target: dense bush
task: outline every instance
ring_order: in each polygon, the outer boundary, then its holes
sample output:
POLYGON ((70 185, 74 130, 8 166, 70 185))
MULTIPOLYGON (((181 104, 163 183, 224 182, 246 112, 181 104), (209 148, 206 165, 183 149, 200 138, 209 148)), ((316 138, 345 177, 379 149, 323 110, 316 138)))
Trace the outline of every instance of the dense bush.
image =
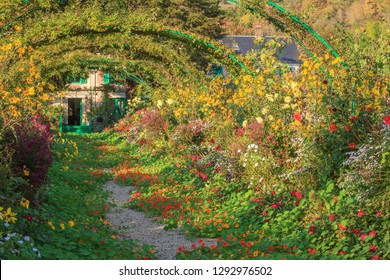
POLYGON ((51 150, 52 144, 52 135, 50 129, 50 125, 47 119, 39 115, 34 115, 28 120, 16 125, 5 134, 4 141, 10 155, 12 155, 11 164, 10 162, 13 175, 25 179, 26 183, 19 185, 14 191, 22 193, 26 198, 33 198, 37 190, 41 188, 47 176, 48 170, 52 161, 52 154, 51 150))

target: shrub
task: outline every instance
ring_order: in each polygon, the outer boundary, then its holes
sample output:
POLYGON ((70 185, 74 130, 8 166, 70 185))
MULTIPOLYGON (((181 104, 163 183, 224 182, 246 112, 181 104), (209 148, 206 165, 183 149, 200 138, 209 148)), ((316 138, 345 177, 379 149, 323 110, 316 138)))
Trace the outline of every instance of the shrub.
POLYGON ((36 192, 42 185, 46 178, 48 170, 52 161, 52 157, 51 148, 52 144, 51 140, 52 136, 48 119, 45 118, 39 115, 34 115, 29 120, 16 125, 13 129, 8 131, 5 136, 4 141, 7 146, 9 153, 12 154, 11 165, 11 169, 14 176, 24 178, 28 183, 20 184, 15 191, 21 191, 25 197, 32 198, 36 192))

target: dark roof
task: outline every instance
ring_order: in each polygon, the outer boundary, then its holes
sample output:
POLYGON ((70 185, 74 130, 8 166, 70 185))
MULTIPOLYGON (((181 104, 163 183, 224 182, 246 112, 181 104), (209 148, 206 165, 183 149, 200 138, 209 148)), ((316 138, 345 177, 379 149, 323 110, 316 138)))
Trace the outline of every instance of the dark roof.
MULTIPOLYGON (((259 51, 263 47, 265 42, 259 44, 255 44, 256 37, 252 36, 246 36, 228 35, 221 38, 221 42, 229 48, 233 50, 238 54, 242 54, 244 57, 248 52, 255 51, 259 51)), ((300 64, 302 63, 299 59, 300 54, 294 41, 290 40, 286 40, 282 38, 276 40, 284 41, 285 45, 282 51, 279 55, 279 59, 284 63, 289 64, 300 64)), ((275 40, 275 37, 265 37, 265 41, 268 41, 272 39, 275 40)))

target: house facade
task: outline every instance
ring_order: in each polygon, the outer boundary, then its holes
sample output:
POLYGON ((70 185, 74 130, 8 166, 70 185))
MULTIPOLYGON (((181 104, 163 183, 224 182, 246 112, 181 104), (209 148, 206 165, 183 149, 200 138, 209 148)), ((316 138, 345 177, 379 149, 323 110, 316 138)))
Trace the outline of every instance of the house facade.
POLYGON ((126 89, 124 85, 113 84, 111 75, 98 69, 90 72, 88 78, 75 78, 70 83, 67 90, 62 93, 61 103, 62 113, 60 124, 60 130, 67 132, 87 133, 100 130, 103 124, 108 122, 111 118, 113 120, 124 115, 126 106, 126 89))

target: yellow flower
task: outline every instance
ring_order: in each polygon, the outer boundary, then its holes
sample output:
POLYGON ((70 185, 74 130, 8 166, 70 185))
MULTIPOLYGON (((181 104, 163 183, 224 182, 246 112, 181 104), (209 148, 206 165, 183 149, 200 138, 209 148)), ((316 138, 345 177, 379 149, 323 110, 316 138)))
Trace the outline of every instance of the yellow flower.
POLYGON ((256 120, 258 123, 263 123, 264 121, 262 117, 257 117, 256 120))
POLYGON ((15 31, 20 32, 23 28, 21 26, 15 25, 14 27, 15 31))
POLYGON ((65 228, 65 226, 63 220, 60 224, 60 227, 63 231, 65 228))
POLYGON ((68 221, 68 224, 70 227, 74 227, 75 226, 75 222, 71 220, 72 221, 68 221))
POLYGON ((285 103, 290 103, 291 101, 291 97, 290 96, 286 96, 284 99, 285 103))
POLYGON ((264 115, 268 114, 269 110, 268 107, 266 107, 262 109, 261 113, 264 115))
POLYGON ((26 177, 30 175, 30 172, 26 166, 24 164, 23 169, 23 173, 26 177))
POLYGON ((20 204, 21 206, 26 208, 27 210, 29 207, 29 200, 28 200, 24 198, 20 201, 20 204))
POLYGON ((9 206, 7 210, 4 214, 4 215, 6 222, 8 222, 12 221, 14 224, 17 219, 14 217, 17 215, 14 211, 13 213, 11 209, 9 206))
POLYGON ((268 116, 269 121, 273 121, 275 118, 271 115, 268 116))

